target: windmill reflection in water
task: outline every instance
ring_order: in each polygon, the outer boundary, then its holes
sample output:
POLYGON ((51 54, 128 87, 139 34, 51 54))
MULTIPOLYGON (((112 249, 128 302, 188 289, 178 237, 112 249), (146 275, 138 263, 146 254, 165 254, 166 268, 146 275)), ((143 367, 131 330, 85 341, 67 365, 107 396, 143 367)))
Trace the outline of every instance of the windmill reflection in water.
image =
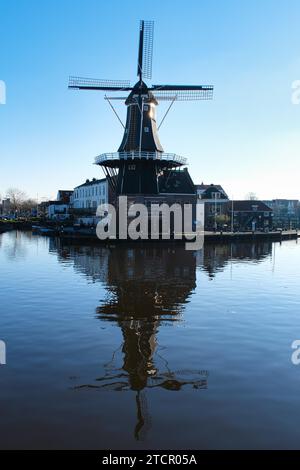
POLYGON ((160 388, 170 391, 179 391, 186 386, 202 390, 207 388, 207 371, 189 370, 172 370, 163 354, 164 346, 158 345, 157 336, 160 326, 166 326, 181 321, 185 306, 195 287, 196 255, 177 245, 176 250, 169 248, 141 248, 125 249, 121 247, 109 251, 107 279, 107 296, 100 306, 96 308, 97 317, 102 321, 114 322, 121 328, 123 341, 113 354, 110 362, 104 365, 105 373, 90 384, 82 384, 73 388, 78 389, 90 389, 116 391, 136 391, 137 423, 134 432, 136 439, 142 439, 151 422, 146 399, 146 389, 160 388), (117 357, 122 353, 122 367, 116 367, 117 357))

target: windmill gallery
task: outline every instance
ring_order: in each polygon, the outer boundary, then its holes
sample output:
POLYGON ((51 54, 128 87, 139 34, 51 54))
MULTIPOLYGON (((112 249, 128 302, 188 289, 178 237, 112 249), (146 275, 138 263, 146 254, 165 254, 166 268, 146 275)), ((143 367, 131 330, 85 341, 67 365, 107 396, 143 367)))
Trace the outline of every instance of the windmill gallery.
MULTIPOLYGON (((152 79, 152 67, 153 35, 154 25, 152 21, 140 21, 137 71, 138 81, 132 88, 129 81, 117 81, 82 78, 71 76, 69 82, 69 88, 78 90, 101 91, 105 92, 105 99, 113 110, 124 129, 123 138, 117 152, 102 154, 96 158, 95 163, 102 167, 110 187, 113 205, 120 211, 119 197, 126 196, 128 207, 137 204, 147 207, 154 205, 166 204, 170 206, 175 204, 183 207, 192 206, 193 218, 196 222, 196 204, 197 198, 192 179, 187 169, 182 167, 187 163, 186 158, 179 156, 174 153, 166 153, 159 140, 158 131, 175 101, 210 100, 213 95, 213 86, 201 85, 153 85, 149 87, 145 81, 152 79), (127 114, 125 126, 122 122, 112 103, 115 99, 124 101, 127 108, 127 114), (169 102, 169 106, 159 127, 156 120, 156 108, 160 101, 169 102), (118 92, 120 95, 106 96, 107 92, 118 92)), ((174 234, 174 227, 178 221, 173 220, 169 233, 174 234)), ((146 222, 150 225, 150 217, 146 222)))

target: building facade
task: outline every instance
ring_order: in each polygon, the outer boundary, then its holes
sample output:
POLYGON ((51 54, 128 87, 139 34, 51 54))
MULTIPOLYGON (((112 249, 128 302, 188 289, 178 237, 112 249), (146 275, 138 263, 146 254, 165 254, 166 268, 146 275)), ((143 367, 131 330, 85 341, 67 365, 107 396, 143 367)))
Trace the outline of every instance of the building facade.
POLYGON ((74 191, 72 190, 59 190, 57 194, 57 201, 61 201, 66 203, 67 204, 71 203, 70 202, 74 191))
POLYGON ((220 185, 211 184, 209 185, 203 183, 195 186, 197 196, 197 200, 201 200, 205 205, 205 230, 209 231, 211 230, 224 229, 229 222, 229 217, 227 213, 227 205, 229 198, 222 186, 220 185))
POLYGON ((267 231, 273 229, 273 209, 262 201, 254 200, 236 200, 236 201, 227 201, 227 213, 232 223, 232 228, 236 231, 267 231))
POLYGON ((273 215, 274 226, 278 228, 285 229, 295 229, 300 228, 300 204, 299 200, 277 199, 272 199, 274 200, 264 201, 268 206, 272 208, 274 216, 273 215))
POLYGON ((49 201, 48 210, 48 217, 49 219, 58 220, 64 220, 69 218, 69 204, 67 204, 62 201, 49 201))
POLYGON ((73 190, 59 190, 57 194, 57 199, 54 201, 48 201, 48 218, 56 220, 64 220, 70 218, 70 213, 69 208, 70 210, 71 199, 73 194, 73 190))
POLYGON ((7 216, 11 214, 12 210, 11 203, 9 198, 3 199, 0 205, 0 214, 3 216, 7 216))
POLYGON ((100 204, 104 204, 109 202, 109 192, 108 183, 106 178, 100 179, 93 178, 92 180, 86 180, 86 182, 74 188, 74 191, 71 200, 72 208, 78 211, 82 210, 82 212, 90 213, 95 215, 97 208, 100 204))

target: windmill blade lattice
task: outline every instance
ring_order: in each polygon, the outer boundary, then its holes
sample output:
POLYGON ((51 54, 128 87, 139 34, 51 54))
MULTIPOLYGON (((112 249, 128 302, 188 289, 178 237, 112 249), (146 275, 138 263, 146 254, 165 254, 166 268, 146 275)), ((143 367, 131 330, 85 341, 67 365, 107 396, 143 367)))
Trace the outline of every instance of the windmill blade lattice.
POLYGON ((69 83, 68 87, 78 89, 93 89, 97 90, 118 91, 131 91, 130 85, 130 81, 126 80, 111 80, 97 79, 81 77, 71 76, 69 79, 69 83))
POLYGON ((152 78, 152 72, 153 52, 153 48, 154 26, 154 21, 143 21, 144 27, 143 49, 143 53, 142 74, 143 78, 150 79, 152 78))
POLYGON ((213 87, 206 87, 200 90, 155 90, 151 91, 156 99, 159 101, 186 101, 209 100, 213 99, 213 87))

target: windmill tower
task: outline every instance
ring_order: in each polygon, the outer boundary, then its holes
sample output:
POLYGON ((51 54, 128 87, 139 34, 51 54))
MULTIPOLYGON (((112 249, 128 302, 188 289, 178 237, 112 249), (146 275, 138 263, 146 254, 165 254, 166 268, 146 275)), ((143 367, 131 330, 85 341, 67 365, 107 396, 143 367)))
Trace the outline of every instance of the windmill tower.
POLYGON ((156 107, 160 101, 169 101, 170 104, 162 120, 161 125, 175 101, 200 100, 208 100, 213 98, 213 86, 195 85, 153 85, 148 87, 144 80, 150 80, 152 76, 153 32, 154 26, 153 21, 140 21, 137 75, 139 80, 132 88, 129 81, 116 81, 91 79, 76 77, 70 77, 69 88, 81 90, 95 90, 107 92, 120 92, 121 96, 104 96, 108 102, 125 130, 120 147, 116 153, 106 153, 96 157, 95 163, 103 168, 104 172, 115 195, 127 195, 136 200, 155 198, 167 200, 167 196, 174 194, 177 202, 179 194, 195 196, 195 191, 193 183, 187 171, 177 171, 187 163, 186 159, 177 155, 164 152, 159 139, 156 118, 156 107), (112 103, 113 100, 124 100, 127 107, 127 117, 124 126, 112 103))

